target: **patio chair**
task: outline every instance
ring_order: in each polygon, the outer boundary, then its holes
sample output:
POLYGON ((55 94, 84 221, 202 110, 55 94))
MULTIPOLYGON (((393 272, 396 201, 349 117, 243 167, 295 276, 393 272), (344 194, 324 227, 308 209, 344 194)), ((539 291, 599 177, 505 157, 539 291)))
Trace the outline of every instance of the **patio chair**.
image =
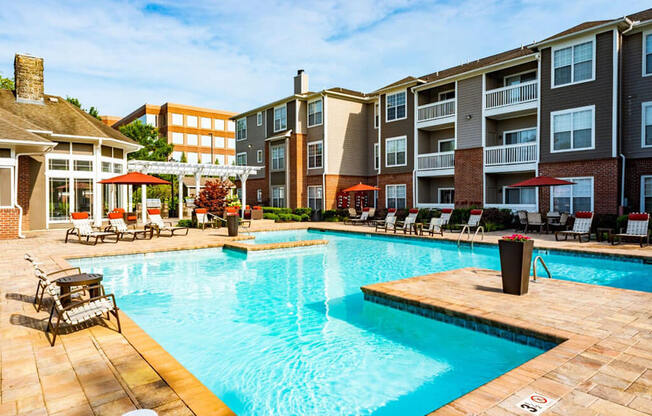
POLYGON ((206 226, 213 226, 214 222, 210 221, 209 214, 206 208, 196 208, 195 213, 197 221, 197 226, 204 230, 206 226))
POLYGON ((161 217, 159 209, 147 209, 149 219, 149 223, 145 226, 147 230, 148 229, 152 229, 157 232, 157 237, 160 237, 161 232, 170 232, 169 236, 171 237, 175 235, 182 235, 174 233, 178 231, 185 231, 184 235, 188 235, 189 227, 177 227, 173 226, 171 222, 164 222, 161 217))
POLYGON ((358 224, 362 224, 366 223, 369 219, 369 213, 370 209, 368 208, 364 208, 362 213, 360 217, 358 218, 349 218, 343 222, 346 224, 348 223, 354 225, 358 224))
POLYGON ((137 213, 133 212, 126 212, 125 209, 121 208, 116 208, 112 211, 122 214, 124 221, 127 226, 133 225, 135 229, 136 227, 138 218, 137 213))
POLYGON ((355 208, 349 207, 348 210, 348 218, 351 219, 359 218, 360 216, 357 212, 355 208))
POLYGON ((538 227, 538 232, 541 233, 546 224, 543 220, 541 213, 537 212, 527 212, 527 221, 524 232, 527 233, 531 228, 538 227))
POLYGON ((526 233, 528 221, 527 212, 528 211, 522 210, 518 210, 517 213, 518 219, 518 223, 515 229, 515 231, 522 230, 526 233))
POLYGON ((389 217, 395 217, 396 213, 396 208, 389 208, 386 215, 385 219, 379 220, 375 220, 372 222, 370 222, 370 225, 378 227, 378 226, 383 227, 386 222, 391 218, 389 217))
POLYGON ((419 210, 417 209, 410 209, 407 216, 404 221, 398 221, 394 230, 395 233, 398 230, 402 230, 406 235, 408 231, 412 234, 416 220, 419 210))
POLYGON ((447 227, 449 227, 450 218, 451 218, 453 210, 452 208, 444 208, 442 209, 441 210, 441 214, 439 218, 441 219, 441 226, 442 236, 443 234, 443 230, 447 227))
POLYGON ((76 274, 81 274, 81 269, 78 267, 73 267, 61 269, 49 272, 45 272, 42 268, 43 263, 33 256, 28 253, 26 253, 23 258, 32 264, 35 276, 38 280, 36 291, 33 303, 36 307, 36 311, 39 312, 42 305, 43 296, 47 286, 56 281, 60 278, 76 274))
POLYGON ((153 234, 153 230, 135 230, 137 229, 130 230, 124 220, 123 215, 118 212, 113 212, 108 214, 109 221, 110 225, 104 229, 107 231, 112 231, 118 234, 118 239, 123 240, 125 239, 125 236, 131 236, 131 241, 135 241, 140 236, 146 240, 148 232, 151 240, 153 234))
POLYGON ((394 215, 389 215, 389 213, 385 220, 380 223, 376 224, 375 228, 375 232, 376 231, 382 230, 386 232, 389 230, 394 230, 395 233, 396 231, 396 223, 397 217, 394 215))
POLYGON ((437 233, 443 236, 443 228, 447 221, 450 216, 446 217, 441 216, 439 217, 433 217, 431 218, 427 228, 421 230, 421 235, 427 233, 432 236, 437 233))
POLYGON ((462 224, 456 224, 452 226, 463 231, 468 228, 470 231, 474 231, 478 228, 481 227, 480 223, 483 213, 483 209, 471 209, 469 218, 466 223, 462 224))
POLYGON ((627 226, 625 232, 621 232, 612 236, 612 240, 611 241, 612 245, 619 244, 622 239, 629 239, 636 240, 640 246, 649 245, 650 236, 649 225, 650 215, 647 213, 631 213, 628 215, 627 226))
POLYGON ((263 211, 262 207, 258 206, 254 206, 251 212, 251 220, 259 220, 263 219, 263 211))
POLYGON ((52 335, 51 346, 54 346, 62 321, 71 326, 88 322, 105 314, 107 319, 110 320, 110 314, 114 315, 117 321, 118 332, 120 333, 121 329, 118 308, 113 294, 104 294, 104 288, 100 285, 90 286, 70 291, 64 295, 60 295, 56 283, 52 283, 46 288, 54 300, 46 329, 46 336, 52 328, 52 335), (99 289, 100 296, 73 301, 68 305, 64 307, 61 302, 62 299, 69 297, 73 299, 74 295, 90 290, 99 289), (56 313, 56 324, 52 323, 56 313))
POLYGON ((369 220, 373 220, 375 216, 376 207, 368 207, 369 212, 368 216, 369 220))
POLYGON ((74 226, 66 231, 65 243, 67 243, 70 236, 75 235, 78 237, 79 242, 82 242, 82 238, 85 236, 86 244, 90 244, 90 239, 94 238, 93 246, 97 244, 98 240, 105 242, 105 238, 110 236, 115 238, 114 244, 118 242, 118 236, 116 232, 100 231, 96 231, 91 223, 87 212, 78 212, 74 213, 71 213, 71 220, 74 226))
POLYGON ((570 217, 568 213, 564 212, 562 212, 559 217, 559 222, 554 222, 548 221, 548 222, 547 226, 549 230, 554 231, 563 231, 568 229, 568 220, 570 217))
POLYGON ((590 241, 590 231, 594 214, 591 212, 577 212, 575 215, 575 219, 572 230, 556 231, 555 236, 556 241, 560 241, 559 236, 563 235, 566 242, 568 236, 572 236, 574 239, 578 238, 580 243, 582 242, 582 237, 587 235, 587 242, 590 241))

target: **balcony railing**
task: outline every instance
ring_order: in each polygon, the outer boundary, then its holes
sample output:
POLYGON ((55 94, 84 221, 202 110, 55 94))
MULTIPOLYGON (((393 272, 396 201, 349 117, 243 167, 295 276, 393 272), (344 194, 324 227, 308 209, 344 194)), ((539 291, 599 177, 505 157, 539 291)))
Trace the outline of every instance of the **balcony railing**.
POLYGON ((508 145, 489 147, 485 149, 485 165, 489 166, 496 165, 502 165, 537 162, 537 143, 525 143, 523 144, 518 144, 508 145))
POLYGON ((534 101, 537 99, 538 87, 538 81, 535 80, 524 83, 486 91, 486 103, 485 105, 486 109, 490 109, 524 103, 534 101))
POLYGON ((450 116, 453 116, 455 113, 455 98, 424 105, 418 107, 417 116, 417 121, 422 122, 450 116))
POLYGON ((454 151, 448 152, 434 153, 418 155, 418 170, 424 170, 445 169, 454 168, 454 151))

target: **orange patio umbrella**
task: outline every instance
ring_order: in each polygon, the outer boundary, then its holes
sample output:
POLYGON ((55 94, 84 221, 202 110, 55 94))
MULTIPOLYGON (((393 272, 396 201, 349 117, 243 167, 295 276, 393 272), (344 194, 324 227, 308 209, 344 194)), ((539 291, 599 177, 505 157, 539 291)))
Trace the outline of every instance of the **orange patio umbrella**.
POLYGON ((360 183, 358 184, 350 187, 343 190, 342 192, 352 192, 371 191, 376 191, 380 190, 380 188, 360 183))
POLYGON ((129 185, 148 185, 171 184, 168 181, 149 175, 138 172, 132 172, 100 181, 98 182, 104 184, 129 185))

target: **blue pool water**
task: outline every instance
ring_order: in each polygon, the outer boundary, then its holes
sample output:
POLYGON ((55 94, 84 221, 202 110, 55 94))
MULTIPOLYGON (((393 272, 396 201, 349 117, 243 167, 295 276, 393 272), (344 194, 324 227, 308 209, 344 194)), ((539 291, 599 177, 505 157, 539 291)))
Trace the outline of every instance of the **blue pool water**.
MULTIPOLYGON (((459 248, 454 244, 349 234, 296 231, 257 234, 259 241, 288 241, 289 234, 298 239, 323 238, 329 240, 329 245, 248 254, 210 249, 71 260, 85 271, 104 273, 106 290, 115 293, 119 304, 136 322, 239 415, 421 415, 435 409, 543 352, 544 350, 364 301, 359 288, 363 285, 469 266, 498 269, 497 249, 493 247, 459 248)), ((650 290, 647 265, 594 258, 552 254, 544 256, 556 277, 610 285, 635 284, 642 290, 650 290)))

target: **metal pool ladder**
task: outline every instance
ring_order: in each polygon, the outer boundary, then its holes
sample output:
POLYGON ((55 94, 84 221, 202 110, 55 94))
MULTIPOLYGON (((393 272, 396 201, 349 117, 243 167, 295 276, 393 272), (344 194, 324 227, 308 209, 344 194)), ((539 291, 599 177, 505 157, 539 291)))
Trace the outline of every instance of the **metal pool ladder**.
POLYGON ((484 230, 483 226, 478 226, 473 236, 474 237, 471 237, 469 225, 464 225, 457 240, 457 245, 459 246, 460 245, 460 241, 465 231, 466 231, 468 236, 467 240, 471 240, 471 247, 473 247, 473 244, 476 237, 479 231, 482 231, 482 235, 481 238, 483 241, 484 237, 484 230))
POLYGON ((540 256, 536 256, 533 262, 533 273, 534 281, 536 281, 537 277, 537 261, 539 261, 543 266, 548 275, 548 278, 552 278, 551 274, 549 270, 542 257, 540 256))

